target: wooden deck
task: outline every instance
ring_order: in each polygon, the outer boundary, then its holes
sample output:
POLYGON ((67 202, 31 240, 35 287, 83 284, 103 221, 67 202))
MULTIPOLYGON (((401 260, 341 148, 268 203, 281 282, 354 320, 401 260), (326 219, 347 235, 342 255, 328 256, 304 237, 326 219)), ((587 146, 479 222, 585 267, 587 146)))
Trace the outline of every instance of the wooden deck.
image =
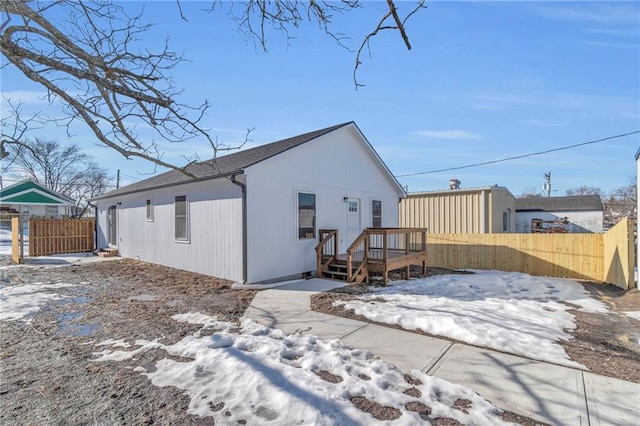
POLYGON ((426 247, 426 229, 418 228, 367 228, 362 233, 344 253, 337 253, 338 230, 320 230, 320 243, 316 246, 317 258, 317 277, 326 277, 336 279, 341 279, 350 283, 358 284, 364 281, 369 282, 369 272, 381 272, 383 279, 383 284, 387 285, 389 271, 403 269, 408 280, 411 265, 421 265, 424 273, 426 273, 427 252, 426 247))

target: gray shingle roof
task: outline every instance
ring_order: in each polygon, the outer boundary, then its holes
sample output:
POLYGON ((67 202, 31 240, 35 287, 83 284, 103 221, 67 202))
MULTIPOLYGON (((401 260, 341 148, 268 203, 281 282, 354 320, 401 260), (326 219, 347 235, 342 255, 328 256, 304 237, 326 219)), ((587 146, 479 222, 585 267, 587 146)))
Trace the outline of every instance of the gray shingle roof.
POLYGON ((551 212, 556 211, 603 211, 603 206, 599 195, 584 195, 580 196, 548 197, 538 197, 516 198, 516 211, 547 211, 551 212))
MULTIPOLYGON (((216 159, 190 165, 186 171, 195 176, 197 180, 211 179, 222 176, 228 176, 235 173, 241 173, 245 168, 326 134, 352 123, 347 122, 296 136, 253 148, 233 153, 216 159)), ((194 179, 176 170, 172 170, 104 194, 93 199, 97 200, 114 196, 185 183, 194 179)))

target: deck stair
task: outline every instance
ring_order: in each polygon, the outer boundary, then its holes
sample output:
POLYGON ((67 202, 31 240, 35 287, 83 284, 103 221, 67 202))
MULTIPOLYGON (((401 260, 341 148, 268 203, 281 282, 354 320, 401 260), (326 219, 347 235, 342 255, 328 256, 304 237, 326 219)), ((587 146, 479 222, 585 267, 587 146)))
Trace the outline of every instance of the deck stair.
POLYGON ((100 257, 106 258, 107 257, 114 257, 118 256, 119 253, 117 248, 103 248, 105 249, 100 249, 100 251, 96 254, 100 257))
MULTIPOLYGON (((343 259, 334 259, 325 265, 322 270, 322 276, 327 278, 344 281, 348 281, 349 277, 348 270, 347 261, 343 259)), ((354 284, 359 284, 365 281, 368 281, 368 272, 366 268, 362 268, 359 272, 357 269, 352 268, 353 279, 350 281, 354 284)))

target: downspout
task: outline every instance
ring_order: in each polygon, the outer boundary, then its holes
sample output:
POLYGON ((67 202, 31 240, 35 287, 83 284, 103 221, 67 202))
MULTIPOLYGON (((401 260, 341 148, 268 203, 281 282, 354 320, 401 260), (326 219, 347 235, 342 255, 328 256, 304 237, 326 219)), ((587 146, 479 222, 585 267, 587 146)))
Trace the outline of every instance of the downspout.
POLYGON ((87 202, 88 205, 94 208, 94 252, 97 252, 98 248, 97 243, 97 239, 98 219, 98 212, 97 205, 92 204, 91 202, 87 202))
POLYGON ((242 191, 242 253, 243 261, 242 270, 242 283, 247 284, 247 255, 248 251, 247 242, 247 210, 246 189, 246 185, 236 180, 236 176, 235 174, 231 176, 230 181, 234 184, 240 187, 242 191))

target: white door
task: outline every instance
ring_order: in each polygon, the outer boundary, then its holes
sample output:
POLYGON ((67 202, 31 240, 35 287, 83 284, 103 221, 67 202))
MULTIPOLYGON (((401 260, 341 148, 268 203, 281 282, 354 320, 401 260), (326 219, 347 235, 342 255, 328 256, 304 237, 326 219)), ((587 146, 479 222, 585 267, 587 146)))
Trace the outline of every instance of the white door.
POLYGON ((109 207, 108 221, 109 219, 109 245, 112 246, 117 247, 117 206, 113 205, 109 207))
POLYGON ((361 223, 360 200, 355 198, 349 198, 347 204, 347 247, 351 245, 355 239, 359 236, 362 231, 361 223))

